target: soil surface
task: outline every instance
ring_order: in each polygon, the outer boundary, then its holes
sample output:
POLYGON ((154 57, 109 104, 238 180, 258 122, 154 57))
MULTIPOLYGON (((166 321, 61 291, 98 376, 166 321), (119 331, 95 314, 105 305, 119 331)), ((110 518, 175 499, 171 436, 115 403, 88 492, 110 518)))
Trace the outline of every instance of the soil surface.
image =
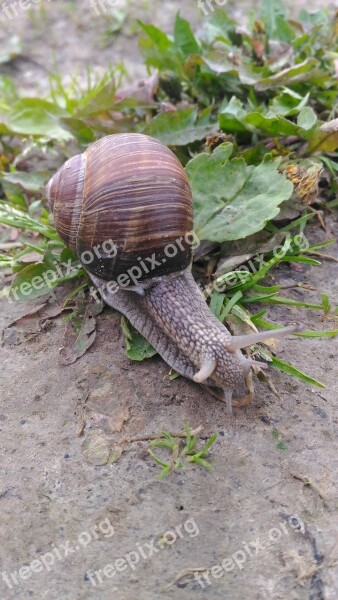
MULTIPOLYGON (((327 389, 313 388, 272 369, 269 375, 280 397, 257 380, 254 401, 245 409, 238 409, 233 416, 226 415, 225 406, 199 386, 182 378, 169 381, 167 365, 158 357, 137 364, 126 357, 119 315, 107 309, 99 316, 96 343, 73 366, 59 364, 59 349, 63 343, 63 318, 48 319, 42 328, 38 317, 9 326, 16 319, 42 302, 1 303, 0 391, 1 469, 0 496, 0 599, 95 600, 211 599, 290 600, 336 600, 338 592, 338 475, 337 338, 315 339, 291 338, 278 344, 278 356, 323 382, 327 389), (179 432, 185 419, 193 429, 203 425, 202 440, 216 431, 219 435, 209 454, 214 468, 211 472, 193 464, 160 481, 156 477, 160 469, 146 452, 149 441, 130 441, 123 443, 123 453, 115 463, 101 466, 106 452, 121 447, 121 441, 157 435, 163 430, 179 432), (209 568, 209 579, 200 574, 209 568)), ((20 36, 23 55, 5 67, 26 94, 46 89, 48 70, 57 67, 66 79, 73 74, 84 75, 86 64, 98 70, 123 58, 131 75, 143 73, 136 40, 136 17, 153 22, 170 32, 177 9, 197 26, 203 17, 195 2, 128 3, 128 18, 117 36, 108 35, 108 14, 95 15, 89 2, 42 2, 1 23, 3 40, 14 34, 20 36)), ((273 273, 288 297, 320 304, 320 292, 328 293, 333 304, 338 304, 338 262, 324 259, 320 267, 287 265, 273 273), (299 282, 306 283, 310 289, 291 288, 299 282)), ((269 319, 279 323, 302 323, 312 329, 337 329, 337 321, 316 310, 309 311, 279 307, 269 309, 269 319)), ((328 239, 338 234, 337 217, 328 213, 325 232, 314 219, 306 231, 310 242, 328 239)), ((232 10, 244 14, 248 3, 238 4, 232 10)), ((338 258, 337 244, 328 248, 326 253, 338 258)))

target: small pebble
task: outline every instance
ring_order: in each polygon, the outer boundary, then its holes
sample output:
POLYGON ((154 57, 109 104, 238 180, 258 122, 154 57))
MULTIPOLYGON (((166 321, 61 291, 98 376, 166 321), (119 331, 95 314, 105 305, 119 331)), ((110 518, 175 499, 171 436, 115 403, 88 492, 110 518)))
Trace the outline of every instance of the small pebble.
POLYGON ((327 413, 322 409, 318 407, 315 407, 314 409, 314 413, 315 413, 321 417, 322 418, 327 418, 327 413))

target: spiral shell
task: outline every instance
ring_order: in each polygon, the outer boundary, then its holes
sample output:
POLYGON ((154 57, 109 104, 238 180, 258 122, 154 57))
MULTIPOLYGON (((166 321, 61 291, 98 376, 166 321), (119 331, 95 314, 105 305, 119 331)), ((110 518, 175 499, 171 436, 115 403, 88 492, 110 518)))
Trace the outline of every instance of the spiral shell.
POLYGON ((78 255, 81 261, 92 274, 107 280, 115 279, 137 265, 148 265, 149 269, 142 269, 141 280, 182 271, 189 265, 191 258, 191 242, 187 236, 193 225, 191 192, 187 176, 175 155, 165 146, 153 138, 140 134, 118 134, 105 137, 93 144, 82 154, 70 158, 51 179, 47 187, 49 206, 53 213, 55 226, 64 242, 78 255))

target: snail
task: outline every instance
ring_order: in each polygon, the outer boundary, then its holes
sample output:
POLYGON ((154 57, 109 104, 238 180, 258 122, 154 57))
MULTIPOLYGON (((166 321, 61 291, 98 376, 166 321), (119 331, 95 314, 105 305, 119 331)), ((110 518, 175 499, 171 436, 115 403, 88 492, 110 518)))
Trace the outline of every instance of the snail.
MULTIPOLYGON (((213 315, 191 273, 193 232, 192 191, 185 171, 172 151, 154 138, 142 134, 128 133, 107 136, 89 146, 84 153, 70 158, 49 181, 46 191, 55 226, 61 238, 77 255, 106 303, 126 316, 132 325, 146 338, 165 361, 176 371, 191 380, 221 389, 229 411, 231 411, 233 393, 238 384, 252 372, 252 365, 263 365, 243 355, 241 349, 271 337, 271 332, 257 332, 242 336, 232 336, 226 327, 213 315)), ((279 338, 301 330, 297 325, 273 330, 273 338, 279 338)))

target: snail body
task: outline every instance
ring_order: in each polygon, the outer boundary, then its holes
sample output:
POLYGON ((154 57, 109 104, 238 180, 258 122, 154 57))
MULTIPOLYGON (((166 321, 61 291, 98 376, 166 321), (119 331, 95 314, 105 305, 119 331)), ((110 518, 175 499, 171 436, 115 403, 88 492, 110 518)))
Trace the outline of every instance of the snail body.
MULTIPOLYGON (((193 217, 191 189, 185 172, 175 155, 157 140, 141 134, 118 134, 108 136, 91 145, 85 152, 68 160, 52 178, 47 187, 47 196, 58 234, 77 255, 107 304, 124 314, 135 328, 147 339, 167 363, 179 373, 192 380, 221 388, 230 411, 233 391, 240 381, 247 377, 253 364, 260 364, 245 357, 240 349, 270 337, 271 333, 255 333, 244 336, 232 336, 225 326, 212 314, 191 273, 193 230, 193 217)), ((296 326, 273 331, 274 338, 298 331, 296 326)))

